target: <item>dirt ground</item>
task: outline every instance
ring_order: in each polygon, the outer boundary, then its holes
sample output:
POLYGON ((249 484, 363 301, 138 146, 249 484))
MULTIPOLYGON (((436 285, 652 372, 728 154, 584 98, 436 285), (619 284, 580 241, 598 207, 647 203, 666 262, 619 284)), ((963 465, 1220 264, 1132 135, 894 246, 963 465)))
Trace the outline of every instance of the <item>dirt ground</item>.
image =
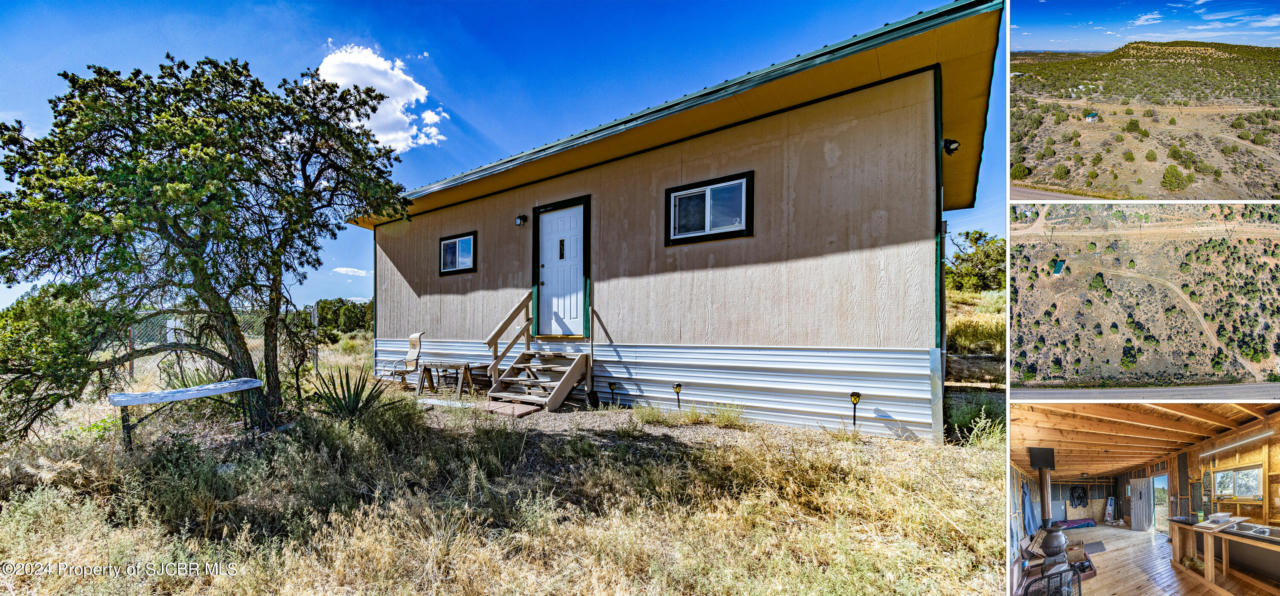
POLYGON ((1027 386, 1077 385, 1082 386, 1264 382, 1278 371, 1276 326, 1280 321, 1273 306, 1280 293, 1274 280, 1280 269, 1280 227, 1226 206, 1126 205, 1039 205, 1016 207, 1012 225, 1011 278, 1013 382, 1027 386), (1248 353, 1242 343, 1264 346, 1266 356, 1248 353), (1056 261, 1065 261, 1061 274, 1053 274, 1056 261))
MULTIPOLYGON (((1271 135, 1268 144, 1260 145, 1237 137, 1243 131, 1230 127, 1236 117, 1265 109, 1262 105, 1164 106, 1134 102, 1127 105, 1092 101, 1035 98, 1045 103, 1063 106, 1072 117, 1057 125, 1050 114, 1035 133, 1021 142, 1027 149, 1025 165, 1033 170, 1031 175, 1017 184, 1050 189, 1059 189, 1106 198, 1225 200, 1242 199, 1270 199, 1280 194, 1277 178, 1280 167, 1280 140, 1271 135), (1208 166, 1205 172, 1194 172, 1195 181, 1183 190, 1171 191, 1161 187, 1165 168, 1178 162, 1169 156, 1170 147, 1192 152, 1208 166), (1149 137, 1120 132, 1130 119, 1136 119, 1149 133, 1149 137), (1102 116, 1099 122, 1087 122, 1080 116, 1085 108, 1095 110, 1102 116), (1053 139, 1054 156, 1037 158, 1036 154, 1045 147, 1049 139, 1053 139), (1065 164, 1070 172, 1065 180, 1054 179, 1057 164, 1065 164), (1147 161, 1146 154, 1153 149, 1156 155, 1155 161, 1147 161), (1125 161, 1125 151, 1133 151, 1134 161, 1125 161), (1143 117, 1147 109, 1154 110, 1154 117, 1143 117), (1092 164, 1095 154, 1102 157, 1098 164, 1092 164), (1076 133, 1080 133, 1076 140, 1063 140, 1076 133)), ((1256 132, 1257 126, 1249 126, 1248 130, 1256 132)))

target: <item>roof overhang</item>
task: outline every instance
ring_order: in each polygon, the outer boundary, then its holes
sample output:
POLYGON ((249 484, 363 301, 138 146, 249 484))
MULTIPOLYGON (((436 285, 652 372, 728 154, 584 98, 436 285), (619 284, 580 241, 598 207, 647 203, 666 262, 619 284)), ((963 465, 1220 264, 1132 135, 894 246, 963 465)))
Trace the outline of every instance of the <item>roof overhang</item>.
MULTIPOLYGON (((492 195, 628 157, 916 71, 937 69, 940 81, 942 137, 959 141, 961 150, 942 158, 943 206, 944 210, 970 208, 974 202, 1003 4, 1003 0, 961 0, 739 77, 555 142, 407 192, 409 216, 492 195)), ((386 221, 366 217, 353 222, 367 229, 386 221)))

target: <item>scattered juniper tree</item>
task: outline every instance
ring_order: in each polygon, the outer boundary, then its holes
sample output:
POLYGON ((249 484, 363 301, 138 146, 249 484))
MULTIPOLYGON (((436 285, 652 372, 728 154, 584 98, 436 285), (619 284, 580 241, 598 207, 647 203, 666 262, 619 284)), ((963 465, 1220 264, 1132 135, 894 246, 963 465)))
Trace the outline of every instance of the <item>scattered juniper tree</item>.
POLYGON ((281 403, 277 338, 289 306, 287 286, 320 264, 320 241, 332 237, 353 217, 403 214, 402 188, 390 179, 394 155, 363 125, 384 97, 371 88, 340 88, 309 71, 270 90, 242 61, 205 59, 192 65, 169 56, 154 75, 135 70, 127 74, 91 65, 87 76, 62 72, 69 90, 51 101, 54 117, 49 134, 29 138, 21 122, 0 123, 0 168, 16 188, 0 194, 0 278, 6 283, 34 282, 52 284, 2 313, 6 333, 0 339, 0 439, 23 435, 57 406, 80 398, 91 377, 105 375, 127 360, 149 354, 151 349, 130 351, 125 339, 129 326, 152 318, 182 316, 200 321, 199 328, 162 348, 198 354, 240 378, 261 376, 265 387, 250 398, 250 420, 257 427, 270 426, 281 403), (236 312, 249 308, 265 314, 263 358, 255 362, 236 312))

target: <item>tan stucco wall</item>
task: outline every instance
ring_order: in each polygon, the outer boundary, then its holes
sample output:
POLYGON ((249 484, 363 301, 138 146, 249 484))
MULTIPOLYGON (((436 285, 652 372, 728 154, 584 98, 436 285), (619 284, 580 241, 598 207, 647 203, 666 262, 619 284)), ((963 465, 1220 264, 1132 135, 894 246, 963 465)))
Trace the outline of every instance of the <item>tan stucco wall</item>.
POLYGON ((531 285, 532 226, 515 227, 516 215, 532 215, 533 206, 591 194, 591 248, 592 302, 603 324, 595 327, 596 340, 628 343, 878 347, 933 347, 935 340, 935 202, 933 74, 923 73, 562 177, 376 228, 377 328, 379 337, 404 337, 418 330, 435 339, 483 339, 531 285), (664 189, 748 170, 755 170, 755 236, 670 247, 664 247, 664 189), (438 238, 477 229, 477 273, 442 277, 438 273, 438 238))

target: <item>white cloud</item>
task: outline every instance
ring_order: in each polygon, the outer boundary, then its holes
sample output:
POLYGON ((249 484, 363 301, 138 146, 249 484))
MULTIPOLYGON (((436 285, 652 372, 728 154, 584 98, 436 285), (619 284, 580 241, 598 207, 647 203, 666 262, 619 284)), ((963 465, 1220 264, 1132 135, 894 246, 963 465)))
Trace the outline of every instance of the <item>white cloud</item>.
POLYGON ((347 299, 348 301, 361 304, 370 302, 371 299, 368 297, 348 297, 347 299))
POLYGON ((429 110, 417 115, 411 108, 427 100, 428 91, 405 70, 405 64, 399 59, 387 60, 372 49, 356 45, 347 45, 330 52, 319 65, 320 78, 345 86, 356 85, 372 87, 388 97, 366 124, 379 140, 399 153, 418 146, 436 145, 447 139, 435 125, 445 115, 442 109, 429 110))
POLYGON ((1129 22, 1131 26, 1140 26, 1160 23, 1162 21, 1162 17, 1158 11, 1153 11, 1153 12, 1141 15, 1134 20, 1129 22))
POLYGON ((1018 25, 1012 24, 1010 26, 1011 29, 1017 29, 1020 27, 1016 26, 1018 25))
POLYGON ((1225 12, 1202 14, 1202 18, 1206 20, 1217 20, 1235 17, 1244 15, 1245 11, 1229 11, 1225 12))
POLYGON ((1194 0, 1191 4, 1198 6, 1206 3, 1210 1, 1211 0, 1194 0))
POLYGON ((365 277, 369 275, 368 271, 360 269, 347 267, 338 267, 331 270, 334 272, 343 275, 358 277, 365 277))
POLYGON ((1275 14, 1249 23, 1249 26, 1254 27, 1275 27, 1280 26, 1280 14, 1275 14))
POLYGON ((1097 26, 1093 27, 1094 30, 1105 30, 1105 27, 1097 26))

